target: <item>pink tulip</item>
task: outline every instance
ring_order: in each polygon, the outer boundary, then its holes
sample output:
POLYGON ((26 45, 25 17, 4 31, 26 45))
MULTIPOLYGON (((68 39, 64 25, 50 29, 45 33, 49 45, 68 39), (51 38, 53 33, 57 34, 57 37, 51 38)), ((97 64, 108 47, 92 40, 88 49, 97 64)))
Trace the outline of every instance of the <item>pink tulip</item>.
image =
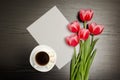
POLYGON ((99 25, 95 23, 92 23, 88 24, 88 26, 90 33, 94 35, 98 35, 99 34, 103 31, 104 27, 103 25, 99 25))
POLYGON ((65 38, 66 42, 69 46, 71 46, 75 47, 79 42, 79 40, 77 34, 73 34, 69 36, 68 36, 65 38))
POLYGON ((80 40, 87 40, 90 34, 89 30, 87 29, 82 29, 78 32, 78 36, 80 40))
POLYGON ((68 24, 67 28, 68 26, 68 29, 72 32, 78 32, 80 30, 80 26, 78 21, 73 21, 72 23, 68 24))
POLYGON ((87 10, 81 10, 79 11, 79 15, 80 19, 84 22, 85 21, 90 21, 92 18, 94 13, 93 10, 89 9, 85 9, 87 10))

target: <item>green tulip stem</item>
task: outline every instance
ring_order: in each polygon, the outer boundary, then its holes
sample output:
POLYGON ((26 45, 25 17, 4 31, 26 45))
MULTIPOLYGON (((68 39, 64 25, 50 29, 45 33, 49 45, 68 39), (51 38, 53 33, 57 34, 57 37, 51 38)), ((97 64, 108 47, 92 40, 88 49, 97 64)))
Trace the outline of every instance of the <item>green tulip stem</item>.
POLYGON ((92 44, 94 39, 94 35, 91 35, 91 44, 92 44))

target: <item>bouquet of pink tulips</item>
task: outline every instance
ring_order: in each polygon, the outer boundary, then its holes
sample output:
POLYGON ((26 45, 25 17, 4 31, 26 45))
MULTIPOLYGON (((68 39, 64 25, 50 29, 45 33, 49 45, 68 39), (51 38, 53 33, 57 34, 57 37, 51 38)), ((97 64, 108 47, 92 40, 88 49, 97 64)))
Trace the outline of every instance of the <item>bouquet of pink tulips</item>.
POLYGON ((98 41, 98 37, 97 39, 94 39, 94 36, 96 36, 100 34, 103 30, 104 29, 103 25, 101 25, 94 23, 88 23, 92 18, 94 13, 93 10, 88 9, 86 10, 80 10, 79 13, 79 17, 80 19, 83 23, 83 28, 81 28, 79 22, 77 20, 72 22, 73 23, 68 24, 68 29, 74 34, 70 34, 72 35, 66 37, 65 39, 67 44, 70 46, 74 47, 74 53, 71 61, 70 72, 70 80, 88 80, 89 76, 89 73, 90 67, 92 63, 96 53, 96 49, 94 47, 97 41, 98 41), (79 43, 79 50, 77 55, 76 51, 76 47, 79 43))

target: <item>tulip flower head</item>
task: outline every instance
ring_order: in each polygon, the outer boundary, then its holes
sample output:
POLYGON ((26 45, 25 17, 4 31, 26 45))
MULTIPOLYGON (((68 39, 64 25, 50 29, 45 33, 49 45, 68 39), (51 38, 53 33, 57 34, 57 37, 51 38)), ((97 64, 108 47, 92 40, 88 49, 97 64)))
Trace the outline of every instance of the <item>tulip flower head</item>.
POLYGON ((96 35, 100 34, 103 30, 104 29, 103 25, 99 25, 93 22, 93 23, 88 24, 88 28, 90 32, 92 35, 96 35))
POLYGON ((80 26, 78 21, 73 21, 72 23, 68 24, 67 28, 68 26, 68 29, 72 32, 78 32, 80 30, 80 26))
POLYGON ((92 18, 94 13, 93 10, 89 9, 83 10, 83 9, 79 11, 79 15, 80 19, 84 22, 85 21, 90 21, 92 18))
POLYGON ((69 36, 68 36, 65 38, 66 42, 69 46, 74 46, 72 47, 78 46, 76 45, 80 42, 79 41, 77 34, 73 34, 69 36))
POLYGON ((89 30, 87 29, 82 29, 78 32, 78 36, 80 40, 87 40, 90 34, 89 30))

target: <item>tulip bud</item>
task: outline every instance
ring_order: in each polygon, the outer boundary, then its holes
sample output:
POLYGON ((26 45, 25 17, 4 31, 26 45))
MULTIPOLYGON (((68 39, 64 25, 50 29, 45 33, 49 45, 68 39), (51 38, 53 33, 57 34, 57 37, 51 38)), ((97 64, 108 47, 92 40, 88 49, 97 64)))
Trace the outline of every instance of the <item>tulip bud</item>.
POLYGON ((90 21, 92 18, 94 13, 93 10, 89 9, 85 10, 81 10, 79 11, 79 15, 80 19, 84 22, 85 21, 90 21))
POLYGON ((65 38, 66 42, 69 46, 71 46, 75 47, 79 42, 79 40, 77 34, 73 34, 69 36, 68 36, 65 38))
POLYGON ((89 30, 87 29, 82 29, 78 32, 78 36, 80 40, 87 40, 90 34, 89 30))
POLYGON ((91 34, 96 35, 100 34, 103 30, 104 28, 104 26, 103 25, 99 25, 95 23, 90 23, 89 25, 88 23, 88 28, 91 34))
POLYGON ((72 23, 68 24, 67 28, 68 26, 68 29, 72 32, 78 32, 80 30, 80 26, 78 21, 73 21, 72 23))

